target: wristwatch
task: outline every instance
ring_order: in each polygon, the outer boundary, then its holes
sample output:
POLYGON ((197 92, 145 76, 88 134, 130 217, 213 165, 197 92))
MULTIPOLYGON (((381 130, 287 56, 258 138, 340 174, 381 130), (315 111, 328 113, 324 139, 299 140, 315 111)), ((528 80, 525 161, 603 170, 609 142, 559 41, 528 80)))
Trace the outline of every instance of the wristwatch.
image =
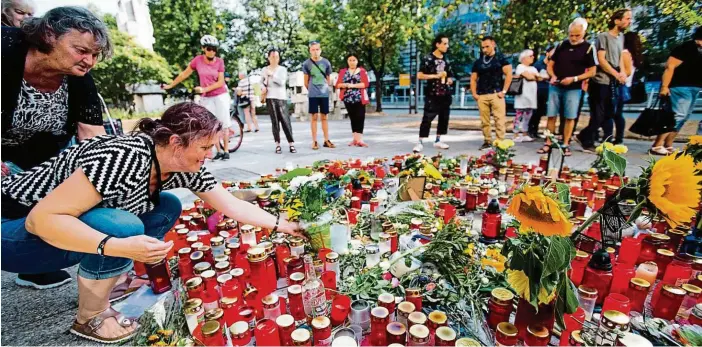
POLYGON ((574 78, 574 82, 578 82, 579 79, 578 76, 575 76, 574 78))

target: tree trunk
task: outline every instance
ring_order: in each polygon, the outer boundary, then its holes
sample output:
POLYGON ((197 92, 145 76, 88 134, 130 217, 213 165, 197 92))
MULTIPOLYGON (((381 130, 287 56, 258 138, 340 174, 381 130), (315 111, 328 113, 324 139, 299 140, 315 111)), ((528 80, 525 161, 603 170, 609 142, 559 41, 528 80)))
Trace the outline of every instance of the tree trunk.
POLYGON ((382 112, 382 106, 383 86, 383 82, 381 77, 376 76, 375 87, 376 85, 376 112, 382 112))

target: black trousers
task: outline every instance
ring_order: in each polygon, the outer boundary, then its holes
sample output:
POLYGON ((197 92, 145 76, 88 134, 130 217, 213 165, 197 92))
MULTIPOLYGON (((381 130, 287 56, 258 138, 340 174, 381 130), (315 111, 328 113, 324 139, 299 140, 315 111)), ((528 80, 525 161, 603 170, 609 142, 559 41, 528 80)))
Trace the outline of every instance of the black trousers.
POLYGON ((352 133, 356 133, 363 134, 365 118, 365 106, 361 102, 357 103, 348 103, 344 102, 345 106, 351 122, 352 133))
POLYGON ((266 102, 267 109, 271 118, 273 135, 276 143, 280 143, 280 128, 282 128, 289 143, 294 143, 291 123, 287 108, 287 100, 271 99, 267 99, 266 102))
POLYGON ((540 121, 547 111, 547 106, 548 96, 549 90, 548 85, 544 88, 539 86, 537 90, 537 108, 533 114, 530 120, 528 127, 528 133, 534 137, 538 134, 539 127, 540 121))
POLYGON ((438 120, 437 135, 443 135, 447 133, 450 114, 450 106, 452 102, 452 96, 444 96, 440 97, 427 97, 425 103, 422 121, 420 127, 419 138, 427 138, 429 135, 431 123, 438 115, 438 120))
POLYGON ((611 86, 590 82, 588 90, 589 103, 590 107, 590 120, 588 126, 582 130, 578 136, 578 138, 584 147, 594 147, 594 145, 599 128, 603 127, 607 121, 613 117, 615 109, 615 106, 612 101, 612 91, 611 86))

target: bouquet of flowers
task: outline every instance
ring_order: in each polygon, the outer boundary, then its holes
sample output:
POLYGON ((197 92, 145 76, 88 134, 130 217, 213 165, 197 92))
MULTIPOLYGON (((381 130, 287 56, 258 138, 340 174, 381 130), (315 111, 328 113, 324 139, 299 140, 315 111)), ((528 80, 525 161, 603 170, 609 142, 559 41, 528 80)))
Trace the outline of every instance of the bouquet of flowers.
POLYGON ((628 148, 625 146, 620 144, 618 145, 614 145, 609 142, 604 142, 597 147, 596 150, 597 157, 596 158, 591 165, 591 167, 597 170, 598 177, 601 179, 606 179, 612 177, 612 172, 609 164, 608 166, 608 161, 613 161, 619 159, 613 154, 619 155, 624 154, 628 152, 628 148))
POLYGON ((507 139, 503 140, 495 140, 491 149, 486 155, 487 162, 496 167, 502 167, 506 166, 508 160, 515 156, 513 147, 515 144, 513 140, 507 139))

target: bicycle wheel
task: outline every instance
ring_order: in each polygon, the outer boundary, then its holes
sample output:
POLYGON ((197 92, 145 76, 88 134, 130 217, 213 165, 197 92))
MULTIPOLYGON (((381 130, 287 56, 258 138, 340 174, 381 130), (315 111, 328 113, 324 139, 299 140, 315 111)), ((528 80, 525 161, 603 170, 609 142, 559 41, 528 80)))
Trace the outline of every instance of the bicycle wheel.
MULTIPOLYGON (((244 126, 238 116, 233 112, 231 112, 232 125, 229 129, 229 153, 233 153, 237 151, 243 142, 244 126)), ((223 146, 223 141, 220 140, 220 145, 223 146)))

